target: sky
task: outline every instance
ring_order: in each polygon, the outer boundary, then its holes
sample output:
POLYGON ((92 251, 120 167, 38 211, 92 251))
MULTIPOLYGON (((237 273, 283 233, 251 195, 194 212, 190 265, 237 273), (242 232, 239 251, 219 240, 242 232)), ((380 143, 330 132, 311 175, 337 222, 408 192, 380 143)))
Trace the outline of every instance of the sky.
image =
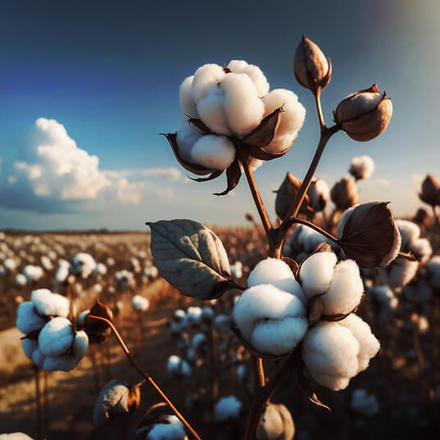
POLYGON ((245 211, 256 213, 245 180, 227 197, 212 195, 226 187, 224 175, 209 183, 196 183, 188 179, 188 172, 179 166, 161 132, 175 132, 180 127, 181 111, 178 95, 180 83, 200 66, 207 63, 227 64, 231 59, 242 59, 260 66, 272 88, 286 88, 295 92, 307 111, 305 123, 289 153, 282 158, 264 164, 254 173, 264 201, 273 219, 274 192, 288 171, 301 179, 305 174, 314 152, 319 135, 312 94, 298 84, 292 74, 293 55, 303 33, 316 42, 333 63, 332 83, 323 91, 322 102, 326 124, 332 125, 332 111, 347 94, 377 84, 393 101, 393 117, 385 133, 371 142, 357 143, 340 131, 329 142, 316 174, 331 184, 346 174, 353 157, 367 154, 374 159, 377 168, 370 179, 359 183, 361 201, 387 200, 396 216, 412 215, 421 204, 417 196, 421 181, 428 172, 440 179, 440 150, 438 141, 440 4, 437 0, 303 1, 223 1, 219 3, 200 1, 64 1, 2 0, 0 9, 0 228, 55 229, 109 228, 142 230, 146 221, 176 218, 189 218, 209 224, 243 224, 245 211))

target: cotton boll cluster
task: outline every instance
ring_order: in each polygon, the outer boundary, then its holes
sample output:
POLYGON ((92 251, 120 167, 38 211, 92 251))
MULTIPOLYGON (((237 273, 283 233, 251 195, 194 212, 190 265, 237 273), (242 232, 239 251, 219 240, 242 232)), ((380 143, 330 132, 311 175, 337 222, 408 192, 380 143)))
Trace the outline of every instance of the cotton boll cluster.
POLYGON ((376 415, 379 411, 379 404, 377 398, 373 394, 369 394, 366 389, 357 389, 352 392, 350 403, 350 406, 353 411, 361 415, 368 416, 372 416, 376 415))
POLYGON ((117 271, 115 274, 115 278, 118 284, 122 287, 126 288, 135 286, 136 283, 135 278, 133 273, 127 270, 123 269, 124 270, 117 271))
POLYGON ((21 303, 17 311, 17 328, 26 335, 22 342, 23 351, 37 366, 47 371, 53 371, 57 370, 66 371, 73 370, 86 353, 88 346, 88 337, 84 331, 75 331, 71 321, 67 319, 70 305, 68 299, 46 289, 39 289, 32 292, 30 301, 21 303))
POLYGON ((140 295, 135 295, 132 299, 131 303, 134 310, 138 312, 143 312, 149 309, 149 300, 146 298, 140 295))
POLYGON ((182 127, 177 133, 176 140, 180 157, 187 162, 201 166, 208 170, 223 170, 229 167, 235 159, 235 146, 231 140, 232 136, 241 140, 258 127, 265 117, 280 109, 279 122, 271 142, 264 146, 268 152, 277 153, 284 151, 293 143, 304 121, 305 109, 298 101, 297 96, 289 90, 279 89, 269 92, 269 85, 260 68, 243 61, 232 60, 225 68, 215 64, 206 64, 197 69, 194 75, 186 78, 181 84, 179 93, 180 101, 185 116, 182 127), (190 119, 200 119, 211 133, 202 132, 190 119))
POLYGON ((370 327, 360 318, 353 313, 342 320, 337 322, 329 322, 321 321, 306 334, 303 343, 303 359, 308 372, 316 382, 336 391, 347 387, 351 378, 368 367, 370 359, 376 355, 380 347, 379 343, 372 333, 370 327))
POLYGON ((106 275, 108 270, 106 265, 104 263, 100 262, 98 262, 95 267, 93 272, 95 276, 102 276, 106 275))
POLYGON ((239 417, 242 407, 242 402, 237 399, 236 397, 231 395, 232 396, 223 397, 215 404, 214 409, 214 413, 213 418, 215 422, 224 422, 228 420, 236 419, 239 417))
POLYGON ((299 224, 295 228, 286 243, 283 250, 284 254, 292 258, 297 262, 301 262, 308 256, 317 249, 318 246, 323 243, 327 243, 332 244, 323 235, 307 226, 299 224))
POLYGON ((308 327, 303 293, 290 268, 287 264, 280 260, 269 258, 258 263, 248 277, 248 288, 242 294, 234 305, 233 318, 243 338, 258 352, 273 355, 283 355, 292 350, 304 336, 308 327))
POLYGON ((177 417, 173 415, 167 415, 165 416, 159 416, 144 424, 136 430, 136 438, 142 440, 188 440, 185 430, 183 425, 177 417))
POLYGON ((148 280, 151 281, 155 279, 159 276, 159 272, 156 266, 151 266, 144 269, 144 273, 148 280))
POLYGON ((44 275, 44 271, 40 266, 32 265, 26 265, 23 269, 23 273, 27 280, 31 282, 36 282, 40 280, 44 275))
POLYGON ((374 173, 375 165, 373 160, 370 156, 365 155, 361 156, 352 158, 351 164, 349 170, 350 174, 357 180, 361 180, 368 179, 374 173))
POLYGON ((257 430, 257 440, 292 440, 295 433, 295 426, 290 412, 284 405, 280 404, 269 403, 266 408, 265 412, 259 423, 257 430))
POLYGON ((73 257, 71 270, 75 275, 79 276, 84 279, 88 278, 94 271, 96 266, 96 263, 93 257, 89 253, 80 252, 73 257))
POLYGON ((176 355, 172 355, 168 358, 167 365, 167 371, 169 374, 178 378, 182 378, 191 375, 191 366, 183 359, 176 355))

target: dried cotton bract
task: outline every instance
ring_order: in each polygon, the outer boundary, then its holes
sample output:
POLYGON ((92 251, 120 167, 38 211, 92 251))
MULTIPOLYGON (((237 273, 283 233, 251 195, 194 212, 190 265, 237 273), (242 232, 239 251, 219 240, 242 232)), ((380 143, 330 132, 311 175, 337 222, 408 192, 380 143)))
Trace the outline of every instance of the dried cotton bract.
POLYGON ((286 354, 294 348, 303 337, 307 330, 308 324, 305 315, 304 295, 289 266, 281 260, 269 258, 260 262, 249 275, 248 282, 248 289, 243 292, 236 303, 233 310, 233 318, 242 336, 256 351, 276 356, 286 354))

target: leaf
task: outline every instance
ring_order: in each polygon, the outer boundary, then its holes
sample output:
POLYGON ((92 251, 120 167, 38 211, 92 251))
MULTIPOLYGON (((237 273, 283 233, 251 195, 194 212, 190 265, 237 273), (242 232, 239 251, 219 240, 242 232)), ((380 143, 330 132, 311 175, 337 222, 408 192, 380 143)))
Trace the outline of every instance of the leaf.
POLYGON ((214 195, 221 196, 225 195, 227 194, 237 186, 241 177, 241 170, 240 165, 238 159, 235 159, 233 163, 229 166, 226 172, 227 180, 227 186, 226 190, 220 193, 214 193, 214 195))
POLYGON ((199 119, 193 118, 189 118, 189 122, 193 124, 204 134, 212 134, 211 130, 199 119))
POLYGON ((160 221, 153 223, 147 223, 151 229, 151 251, 160 274, 164 278, 184 295, 201 299, 210 299, 224 293, 221 283, 227 282, 231 280, 230 266, 226 252, 220 239, 209 229, 197 222, 189 220, 178 219, 169 221, 160 221))
POLYGON ((318 406, 322 407, 326 409, 331 412, 332 411, 330 407, 321 402, 317 396, 313 391, 308 380, 304 375, 304 366, 302 363, 298 368, 298 381, 302 389, 311 402, 318 406))
POLYGON ((289 150, 290 146, 286 148, 282 151, 278 153, 271 153, 254 145, 245 143, 243 143, 239 144, 249 151, 248 152, 255 158, 264 161, 268 161, 279 158, 286 154, 289 150))

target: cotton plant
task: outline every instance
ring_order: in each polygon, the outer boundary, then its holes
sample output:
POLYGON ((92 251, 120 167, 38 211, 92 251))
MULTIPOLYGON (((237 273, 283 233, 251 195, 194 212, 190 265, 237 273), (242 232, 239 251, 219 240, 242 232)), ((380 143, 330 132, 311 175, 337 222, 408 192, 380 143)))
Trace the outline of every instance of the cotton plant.
MULTIPOLYGON (((358 189, 352 177, 344 177, 330 189, 313 177, 326 145, 335 132, 344 132, 353 140, 361 142, 370 141, 385 131, 392 117, 392 101, 375 85, 351 94, 341 100, 333 112, 335 125, 326 127, 321 106, 321 93, 331 80, 332 64, 317 45, 304 36, 295 52, 294 71, 296 80, 314 95, 321 136, 313 159, 302 181, 288 173, 277 193, 275 209, 279 219, 276 227, 272 224, 264 206, 253 175, 258 163, 283 157, 297 137, 305 116, 305 111, 293 92, 283 89, 270 91, 268 82, 260 68, 243 61, 232 61, 223 67, 215 64, 204 65, 182 83, 179 94, 183 110, 182 126, 177 132, 166 135, 178 162, 186 169, 199 176, 196 181, 212 180, 226 171, 228 188, 222 194, 232 191, 244 173, 265 232, 268 256, 260 259, 248 276, 246 287, 238 282, 221 239, 210 229, 192 220, 176 220, 147 223, 151 230, 151 252, 160 275, 184 295, 203 301, 221 298, 230 291, 241 291, 232 313, 232 326, 240 341, 251 354, 254 365, 256 390, 249 413, 245 440, 256 438, 259 423, 271 397, 274 377, 266 378, 263 360, 284 359, 280 369, 285 375, 295 364, 301 373, 299 379, 305 389, 310 391, 309 379, 334 390, 345 389, 352 378, 367 368, 380 346, 369 325, 356 314, 364 289, 359 267, 375 268, 388 265, 400 256, 400 233, 386 203, 376 202, 369 206, 358 205, 358 189), (337 237, 312 223, 316 212, 323 211, 330 197, 340 213, 353 207, 337 237), (297 255, 283 256, 282 246, 292 225, 298 225, 290 246, 297 255), (383 242, 367 243, 375 234, 375 229, 387 233, 383 242), (375 223, 368 220, 373 212, 375 223), (300 254, 301 261, 294 260, 300 254)), ((362 160, 355 178, 365 178, 372 169, 362 160)), ((321 404, 311 390, 308 395, 315 403, 321 404)), ((176 333, 184 318, 173 323, 176 333)), ((246 247, 250 252, 256 247, 247 242, 246 247)))

